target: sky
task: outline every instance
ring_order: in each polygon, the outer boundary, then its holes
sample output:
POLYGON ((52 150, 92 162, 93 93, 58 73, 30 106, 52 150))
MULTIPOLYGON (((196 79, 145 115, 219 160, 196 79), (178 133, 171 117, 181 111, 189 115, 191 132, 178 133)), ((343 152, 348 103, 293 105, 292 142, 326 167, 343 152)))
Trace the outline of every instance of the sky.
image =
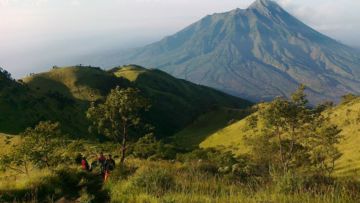
MULTIPOLYGON (((19 78, 33 72, 43 71, 54 65, 69 65, 76 64, 76 59, 84 55, 141 46, 175 33, 190 24, 209 14, 228 11, 237 8, 247 8, 254 0, 0 0, 0 66, 12 73, 14 78, 19 78)), ((275 0, 289 12, 307 24, 319 31, 337 40, 354 47, 360 47, 360 0, 275 0)))

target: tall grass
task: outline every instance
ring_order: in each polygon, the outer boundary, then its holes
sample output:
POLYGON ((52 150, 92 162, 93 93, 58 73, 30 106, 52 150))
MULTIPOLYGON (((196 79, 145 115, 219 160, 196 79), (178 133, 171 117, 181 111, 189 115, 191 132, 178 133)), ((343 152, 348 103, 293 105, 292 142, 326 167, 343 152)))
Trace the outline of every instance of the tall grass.
POLYGON ((360 185, 356 182, 344 179, 339 180, 331 178, 300 177, 289 174, 284 176, 275 176, 271 178, 249 177, 245 180, 240 178, 233 174, 223 174, 214 170, 210 165, 200 161, 187 162, 183 163, 174 161, 154 161, 134 159, 129 159, 124 167, 118 167, 110 174, 110 180, 101 186, 102 183, 96 173, 86 173, 75 168, 79 166, 64 166, 65 168, 54 171, 46 170, 33 170, 29 177, 22 175, 14 177, 2 174, 0 178, 0 202, 52 202, 62 198, 68 200, 84 202, 102 202, 109 201, 118 203, 137 202, 163 203, 167 202, 194 203, 201 202, 218 203, 253 203, 264 202, 275 203, 282 202, 301 203, 305 202, 314 203, 346 203, 357 202, 360 198, 360 185))
MULTIPOLYGON (((344 183, 327 184, 310 185, 313 183, 307 182, 302 182, 297 179, 290 181, 286 181, 287 177, 282 180, 273 181, 249 180, 245 182, 241 182, 229 176, 210 173, 205 171, 200 167, 201 163, 184 164, 178 163, 171 163, 163 161, 159 162, 143 161, 134 160, 127 163, 127 167, 138 168, 132 172, 125 175, 120 171, 113 172, 112 179, 104 186, 110 191, 111 202, 182 202, 186 203, 193 202, 231 202, 312 202, 331 202, 357 202, 359 195, 358 187, 352 187, 344 183), (280 190, 288 187, 293 184, 298 185, 295 190, 280 190), (161 183, 166 180, 168 180, 168 183, 161 183), (159 170, 164 172, 159 174, 159 170)), ((130 170, 121 169, 128 172, 130 170)))

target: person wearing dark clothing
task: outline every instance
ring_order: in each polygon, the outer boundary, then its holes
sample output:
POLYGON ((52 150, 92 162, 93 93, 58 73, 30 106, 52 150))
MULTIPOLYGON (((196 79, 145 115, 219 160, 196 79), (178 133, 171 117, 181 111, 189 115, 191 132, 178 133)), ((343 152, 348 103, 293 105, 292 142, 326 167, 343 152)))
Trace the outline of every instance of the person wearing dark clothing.
POLYGON ((101 174, 104 176, 105 172, 105 165, 106 159, 104 155, 103 156, 103 152, 101 152, 99 158, 98 156, 98 161, 100 165, 101 174))
POLYGON ((112 158, 112 155, 109 155, 108 159, 105 161, 105 170, 107 170, 112 171, 115 167, 115 162, 112 158))
POLYGON ((109 178, 110 174, 110 171, 114 170, 115 166, 115 161, 113 160, 111 155, 110 154, 107 160, 106 158, 105 165, 105 170, 104 181, 105 181, 109 178))

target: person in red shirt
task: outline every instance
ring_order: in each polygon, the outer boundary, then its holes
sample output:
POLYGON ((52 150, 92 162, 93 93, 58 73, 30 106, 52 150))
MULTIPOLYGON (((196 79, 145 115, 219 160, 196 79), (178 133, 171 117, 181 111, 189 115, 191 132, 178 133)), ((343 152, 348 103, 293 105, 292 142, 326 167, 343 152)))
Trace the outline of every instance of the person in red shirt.
POLYGON ((86 171, 89 171, 90 170, 89 165, 86 159, 86 157, 82 157, 81 164, 82 169, 86 171))

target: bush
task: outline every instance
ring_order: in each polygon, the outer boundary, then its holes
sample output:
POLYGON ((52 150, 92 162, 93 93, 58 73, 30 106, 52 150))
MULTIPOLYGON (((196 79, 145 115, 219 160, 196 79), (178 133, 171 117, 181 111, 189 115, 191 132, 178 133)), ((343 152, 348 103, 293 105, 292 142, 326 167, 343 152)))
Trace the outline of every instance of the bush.
POLYGON ((144 192, 145 192, 159 196, 164 194, 174 187, 175 184, 174 179, 170 172, 164 169, 159 169, 147 168, 137 172, 134 177, 130 180, 131 182, 131 188, 134 189, 139 189, 144 192))
POLYGON ((134 144, 133 148, 133 152, 134 156, 139 158, 143 158, 145 159, 150 157, 153 156, 158 153, 159 146, 160 144, 153 135, 154 134, 149 134, 142 137, 134 144))
POLYGON ((214 164, 209 162, 204 162, 202 161, 196 164, 194 164, 194 169, 200 172, 212 174, 215 174, 219 172, 219 168, 218 166, 214 164))
POLYGON ((358 98, 359 98, 359 97, 353 94, 348 94, 343 96, 342 95, 341 104, 346 104, 358 98))
POLYGON ((197 149, 189 153, 183 154, 178 154, 177 157, 178 160, 184 162, 194 162, 194 161, 198 162, 200 167, 208 168, 208 169, 212 168, 207 172, 212 172, 215 167, 217 172, 231 172, 231 169, 234 164, 238 164, 239 160, 235 158, 233 154, 230 152, 220 152, 214 149, 197 149))
POLYGON ((132 150, 132 154, 136 157, 144 159, 150 159, 154 160, 159 159, 172 159, 176 157, 176 150, 174 146, 169 144, 165 144, 159 141, 157 141, 153 134, 148 134, 141 138, 133 145, 132 150))

